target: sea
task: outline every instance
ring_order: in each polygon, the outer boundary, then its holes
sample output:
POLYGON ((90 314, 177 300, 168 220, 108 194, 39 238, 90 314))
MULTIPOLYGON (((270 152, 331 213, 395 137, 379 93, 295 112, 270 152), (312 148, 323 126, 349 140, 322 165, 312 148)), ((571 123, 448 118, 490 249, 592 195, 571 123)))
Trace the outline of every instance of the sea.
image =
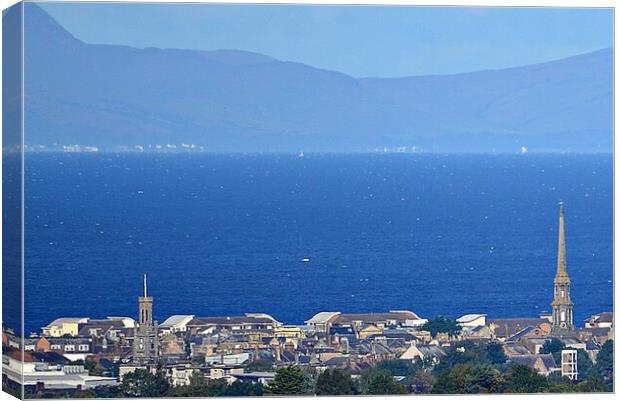
POLYGON ((538 316, 550 310, 557 254, 559 201, 565 205, 567 260, 577 325, 592 314, 613 309, 613 159, 611 154, 436 155, 432 154, 257 154, 197 154, 27 153, 25 159, 25 331, 36 331, 57 317, 138 316, 137 298, 142 294, 143 273, 148 275, 148 293, 154 297, 154 317, 161 323, 172 314, 192 314, 200 316, 231 316, 251 312, 267 313, 284 323, 301 324, 319 311, 357 312, 411 310, 423 318, 483 313, 490 318, 538 316))

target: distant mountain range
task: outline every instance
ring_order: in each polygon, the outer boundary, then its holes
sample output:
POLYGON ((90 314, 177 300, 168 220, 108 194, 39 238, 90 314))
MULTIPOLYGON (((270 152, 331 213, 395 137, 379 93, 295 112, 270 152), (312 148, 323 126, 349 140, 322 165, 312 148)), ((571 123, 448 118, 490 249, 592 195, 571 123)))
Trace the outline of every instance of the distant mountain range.
POLYGON ((523 145, 533 151, 611 151, 613 138, 612 81, 613 51, 609 49, 536 65, 463 74, 360 79, 294 62, 281 61, 261 54, 235 50, 200 51, 87 44, 75 38, 38 6, 27 2, 25 24, 25 74, 26 140, 30 145, 77 144, 111 149, 121 145, 174 144, 195 144, 211 151, 368 151, 377 149, 403 147, 442 152, 517 152, 523 145))

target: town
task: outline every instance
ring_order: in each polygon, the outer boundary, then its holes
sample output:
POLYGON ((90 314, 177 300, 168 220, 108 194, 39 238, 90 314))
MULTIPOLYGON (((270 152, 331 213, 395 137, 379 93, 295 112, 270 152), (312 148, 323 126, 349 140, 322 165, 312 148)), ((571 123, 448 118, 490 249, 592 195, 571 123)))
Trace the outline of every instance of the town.
POLYGON ((241 316, 174 315, 159 323, 152 318, 156 299, 149 294, 146 274, 143 292, 138 298, 138 320, 128 317, 62 317, 51 322, 37 333, 23 339, 8 328, 3 328, 3 390, 19 396, 22 384, 27 397, 222 396, 277 394, 337 395, 348 394, 572 392, 613 392, 613 312, 595 313, 578 326, 573 320, 571 281, 567 271, 563 211, 561 206, 559 222, 557 268, 553 286, 552 313, 527 318, 494 318, 482 313, 467 314, 454 319, 442 316, 426 319, 409 310, 357 313, 322 311, 308 318, 303 325, 286 324, 265 313, 247 313, 241 316))

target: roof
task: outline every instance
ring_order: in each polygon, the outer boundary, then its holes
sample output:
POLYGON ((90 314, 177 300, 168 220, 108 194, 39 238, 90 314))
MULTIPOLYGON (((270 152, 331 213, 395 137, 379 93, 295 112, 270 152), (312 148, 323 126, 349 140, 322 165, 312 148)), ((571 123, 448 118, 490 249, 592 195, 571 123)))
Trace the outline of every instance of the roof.
POLYGON ((48 328, 54 326, 59 326, 63 324, 81 324, 86 323, 90 320, 89 319, 88 317, 62 317, 64 318, 60 318, 56 319, 46 326, 44 326, 44 328, 48 328))
POLYGON ((251 379, 270 378, 274 378, 276 374, 276 372, 266 372, 259 371, 255 372, 252 372, 236 374, 231 374, 231 376, 242 379, 251 379))
POLYGON ((412 359, 420 353, 425 358, 429 358, 435 357, 438 359, 446 355, 445 351, 440 347, 435 345, 417 344, 412 344, 400 357, 400 359, 412 359))
POLYGON ((509 356, 509 361, 516 364, 520 365, 524 365, 532 369, 534 369, 535 364, 538 356, 529 354, 527 355, 517 355, 509 356))
POLYGON ((350 364, 350 357, 348 356, 336 356, 324 362, 325 367, 326 366, 344 366, 350 364))
POLYGON ((509 354, 518 355, 524 355, 531 354, 530 350, 526 347, 521 345, 512 344, 508 344, 507 346, 506 344, 506 350, 509 354))
POLYGON ((351 334, 355 334, 355 332, 353 328, 349 326, 332 326, 329 331, 331 335, 340 334, 347 335, 351 334))
POLYGON ((390 348, 383 344, 378 342, 373 342, 365 340, 358 343, 356 347, 360 354, 371 354, 371 353, 379 355, 383 354, 384 355, 388 355, 394 353, 390 348))
POLYGON ((593 315, 586 319, 585 318, 585 322, 600 323, 613 323, 613 312, 601 312, 601 313, 593 315))
POLYGON ((519 340, 534 330, 535 330, 535 327, 529 326, 528 326, 523 329, 517 333, 513 335, 506 340, 508 342, 515 342, 519 340))
POLYGON ((549 354, 541 354, 539 356, 545 366, 547 370, 556 368, 557 366, 554 359, 553 355, 549 354))
POLYGON ((32 352, 31 354, 33 361, 46 362, 52 364, 67 364, 71 362, 62 355, 58 353, 54 352, 32 352))
POLYGON ((214 325, 246 324, 263 324, 276 323, 271 319, 266 317, 244 316, 230 316, 226 317, 194 317, 191 321, 186 324, 189 326, 214 325))
POLYGON ((83 336, 91 336, 91 329, 98 329, 105 333, 111 329, 118 330, 122 330, 127 328, 127 327, 122 320, 114 319, 104 319, 100 320, 90 320, 86 323, 81 326, 79 330, 78 335, 83 336))
POLYGON ((168 328, 174 326, 182 325, 188 323, 194 319, 195 315, 173 315, 169 317, 168 317, 163 323, 158 326, 161 328, 168 328))
POLYGON ((585 332, 589 332, 592 336, 597 337, 607 337, 613 332, 613 328, 601 327, 593 327, 589 328, 585 328, 579 330, 585 332))
POLYGON ((341 312, 320 312, 316 314, 312 317, 312 318, 306 321, 305 322, 305 323, 310 324, 325 324, 335 317, 341 314, 341 312))
POLYGON ((51 337, 46 339, 51 343, 49 344, 57 344, 64 345, 71 344, 75 345, 86 344, 91 344, 92 342, 92 338, 88 337, 51 337))
POLYGON ((351 323, 355 321, 359 321, 367 323, 371 323, 381 321, 393 320, 404 323, 405 320, 416 320, 421 318, 413 312, 403 310, 401 311, 397 311, 381 312, 377 313, 373 312, 367 313, 360 313, 340 314, 334 319, 334 323, 341 324, 351 323))
POLYGON ((509 318, 507 319, 496 319, 488 323, 492 329, 494 333, 497 337, 509 337, 518 333, 529 326, 534 327, 538 327, 544 323, 549 323, 548 320, 539 318, 509 318))
POLYGON ((459 323, 467 323, 473 321, 477 319, 482 318, 488 316, 485 314, 467 314, 462 316, 455 320, 459 323))
POLYGON ((521 365, 525 365, 532 369, 536 369, 535 365, 537 361, 542 361, 544 368, 548 371, 557 367, 553 355, 549 354, 540 354, 538 355, 517 355, 509 357, 510 362, 521 365))

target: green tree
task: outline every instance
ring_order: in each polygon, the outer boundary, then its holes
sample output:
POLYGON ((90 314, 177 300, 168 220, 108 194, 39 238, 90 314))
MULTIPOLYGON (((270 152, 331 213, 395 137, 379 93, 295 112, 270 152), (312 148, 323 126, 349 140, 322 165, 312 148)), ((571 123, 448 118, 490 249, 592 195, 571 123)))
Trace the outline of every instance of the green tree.
POLYGON ((552 393, 573 393, 577 391, 576 386, 570 383, 556 383, 549 385, 547 392, 552 393))
POLYGON ((514 364, 510 366, 508 372, 505 376, 507 386, 506 388, 506 392, 513 393, 540 393, 545 391, 548 387, 548 382, 546 378, 538 373, 534 370, 526 366, 514 364))
POLYGON ((596 358, 596 363, 595 367, 598 372, 604 377, 606 381, 613 381, 613 365, 614 361, 613 348, 613 340, 607 340, 603 345, 596 358))
POLYGON ((230 397, 235 396, 263 396, 263 388, 261 384, 242 381, 241 380, 237 380, 230 384, 227 388, 224 395, 230 397))
POLYGON ((404 394, 406 393, 406 389, 403 385, 396 382, 390 372, 382 370, 376 370, 371 376, 368 385, 367 389, 366 394, 375 395, 381 395, 404 394))
POLYGON ((338 369, 327 369, 319 375, 316 382, 315 391, 315 395, 348 395, 355 394, 355 387, 350 375, 338 369))
POLYGON ((425 370, 419 369, 409 380, 409 384, 412 391, 417 394, 426 394, 431 393, 436 380, 432 373, 425 370))
POLYGON ((228 384, 226 379, 221 379, 209 380, 205 388, 205 392, 202 396, 213 397, 225 396, 228 389, 228 384))
POLYGON ((492 364, 502 364, 507 361, 507 357, 501 344, 495 342, 491 342, 486 345, 486 350, 489 362, 492 364))
POLYGON ((293 365, 292 365, 277 369, 274 379, 265 386, 265 392, 270 394, 283 395, 294 395, 309 394, 312 388, 309 377, 300 367, 293 365))
POLYGON ((587 376, 586 380, 582 382, 577 385, 577 390, 581 392, 595 393, 596 392, 609 392, 610 390, 605 381, 602 375, 597 372, 593 372, 587 376))
POLYGON ((587 378, 593 366, 592 361, 586 351, 582 349, 577 349, 577 357, 578 379, 581 380, 587 378))
POLYGON ((124 395, 130 397, 156 397, 165 395, 169 388, 170 387, 168 382, 161 372, 154 374, 151 373, 145 369, 136 369, 135 371, 124 375, 120 387, 124 395))
POLYGON ((95 391, 91 389, 87 389, 89 390, 83 390, 76 392, 73 396, 73 398, 88 398, 90 399, 97 398, 97 395, 95 391))
POLYGON ((103 371, 97 367, 97 363, 94 359, 87 357, 84 361, 84 368, 88 371, 90 375, 99 376, 103 375, 103 371))
POLYGON ((490 365, 459 364, 440 374, 432 390, 433 393, 448 394, 465 394, 488 393, 499 393, 504 391, 505 387, 505 380, 499 371, 490 365))
POLYGON ((461 331, 461 327, 456 320, 450 319, 444 316, 439 316, 430 320, 424 324, 421 328, 423 330, 429 331, 434 338, 438 333, 446 333, 451 336, 458 335, 461 331))
POLYGON ((401 359, 395 359, 391 360, 387 360, 379 362, 376 366, 377 369, 389 371, 393 376, 405 376, 414 374, 417 369, 417 365, 413 364, 409 361, 401 359))
POLYGON ((539 352, 541 354, 554 354, 564 349, 564 344, 559 339, 555 338, 552 338, 545 341, 539 352))
POLYGON ((245 372, 254 372, 259 371, 270 372, 274 370, 274 367, 272 362, 268 360, 264 359, 255 359, 255 360, 249 363, 245 366, 245 372))
POLYGON ((481 365, 490 363, 488 353, 485 346, 469 341, 464 341, 454 345, 447 350, 446 354, 434 368, 433 373, 438 376, 445 371, 451 369, 456 365, 473 364, 477 364, 481 365))

